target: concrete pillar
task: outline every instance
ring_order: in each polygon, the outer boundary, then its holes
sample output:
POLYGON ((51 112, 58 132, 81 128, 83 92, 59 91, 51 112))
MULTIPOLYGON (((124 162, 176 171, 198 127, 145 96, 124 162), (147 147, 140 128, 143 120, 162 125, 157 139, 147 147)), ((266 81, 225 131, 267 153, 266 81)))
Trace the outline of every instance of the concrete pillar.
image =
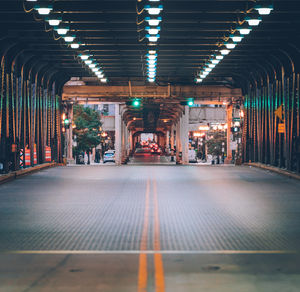
POLYGON ((68 163, 72 163, 74 161, 73 156, 73 130, 72 126, 73 116, 73 106, 74 105, 70 104, 68 106, 68 117, 70 121, 69 129, 66 130, 66 140, 67 146, 66 144, 67 154, 67 159, 68 163))
POLYGON ((170 144, 170 131, 166 131, 166 133, 165 137, 166 137, 165 142, 166 146, 165 144, 166 150, 169 154, 170 144))
POLYGON ((174 127, 172 124, 170 135, 170 144, 171 150, 174 150, 174 142, 175 144, 174 137, 174 127))
POLYGON ((120 104, 115 104, 115 157, 116 165, 121 165, 122 159, 122 120, 120 110, 120 104))
POLYGON ((181 143, 180 134, 180 120, 179 120, 176 125, 176 163, 181 163, 181 162, 179 154, 181 152, 181 148, 180 141, 181 143))
POLYGON ((181 137, 182 155, 182 163, 184 164, 188 164, 189 162, 188 154, 189 146, 189 108, 190 107, 186 106, 185 107, 184 113, 181 119, 181 127, 180 131, 181 137))
POLYGON ((230 146, 231 146, 232 137, 231 128, 232 122, 233 106, 231 105, 227 105, 226 107, 227 125, 227 156, 225 160, 225 164, 230 164, 232 161, 232 151, 230 146))
POLYGON ((129 131, 129 152, 132 152, 133 150, 133 138, 132 131, 129 131))

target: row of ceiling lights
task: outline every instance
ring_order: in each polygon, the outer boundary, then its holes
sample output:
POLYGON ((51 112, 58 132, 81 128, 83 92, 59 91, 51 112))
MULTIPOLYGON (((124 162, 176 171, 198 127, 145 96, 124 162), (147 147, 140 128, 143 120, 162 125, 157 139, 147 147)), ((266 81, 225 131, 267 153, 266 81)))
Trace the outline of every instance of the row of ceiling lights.
MULTIPOLYGON (((43 3, 35 4, 33 9, 37 11, 40 15, 45 16, 45 21, 47 21, 50 26, 56 31, 59 36, 63 38, 67 45, 68 45, 73 49, 79 49, 83 44, 76 40, 76 35, 70 33, 70 29, 68 25, 63 22, 62 17, 54 14, 52 14, 53 6, 43 3)), ((98 78, 102 82, 106 84, 107 80, 101 67, 97 61, 93 59, 91 54, 90 54, 85 51, 85 53, 79 53, 78 55, 82 61, 98 78)), ((28 2, 38 2, 38 0, 25 0, 28 2)))
MULTIPOLYGON (((147 71, 147 77, 149 82, 155 82, 156 78, 157 70, 157 51, 155 48, 157 44, 160 37, 160 32, 161 28, 159 25, 162 20, 161 13, 163 9, 163 5, 161 5, 161 0, 148 0, 144 6, 142 11, 146 11, 147 15, 144 20, 148 24, 145 28, 146 34, 146 39, 148 40, 147 49, 146 59, 147 71)), ((141 2, 140 0, 137 2, 141 2)))
POLYGON ((262 20, 261 16, 265 15, 269 15, 274 8, 272 4, 269 3, 265 4, 257 4, 245 18, 241 25, 238 26, 230 35, 225 42, 221 45, 219 50, 215 54, 211 55, 209 60, 202 68, 198 76, 195 80, 198 83, 204 82, 203 81, 225 56, 229 54, 231 50, 235 48, 237 44, 243 40, 244 36, 250 34, 252 27, 259 25, 262 20))

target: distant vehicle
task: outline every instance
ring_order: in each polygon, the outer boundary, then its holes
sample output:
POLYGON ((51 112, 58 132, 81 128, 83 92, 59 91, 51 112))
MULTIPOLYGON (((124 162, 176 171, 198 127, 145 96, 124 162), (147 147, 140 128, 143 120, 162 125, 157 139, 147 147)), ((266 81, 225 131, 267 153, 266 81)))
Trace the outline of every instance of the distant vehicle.
POLYGON ((162 152, 158 145, 156 144, 155 143, 151 149, 151 152, 152 154, 156 154, 161 155, 162 153, 162 152))
POLYGON ((148 147, 145 147, 141 148, 137 148, 135 151, 134 156, 142 156, 151 154, 151 149, 148 147))
POLYGON ((115 150, 109 150, 105 152, 104 155, 103 159, 103 163, 110 162, 115 162, 115 150))
POLYGON ((189 163, 197 163, 196 151, 194 150, 188 150, 188 155, 189 163))

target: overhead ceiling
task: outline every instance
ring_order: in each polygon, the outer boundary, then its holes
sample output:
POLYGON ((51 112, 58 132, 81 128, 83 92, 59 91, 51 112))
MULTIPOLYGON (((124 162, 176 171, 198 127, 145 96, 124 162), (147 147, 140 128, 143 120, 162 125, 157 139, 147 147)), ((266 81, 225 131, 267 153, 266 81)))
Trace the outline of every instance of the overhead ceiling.
MULTIPOLYGON (((163 0, 164 9, 162 13, 161 34, 158 46, 158 70, 157 83, 194 84, 194 78, 201 67, 229 33, 245 15, 244 13, 255 2, 242 0, 229 1, 225 0, 210 0, 206 1, 198 0, 163 0)), ((45 2, 53 3, 54 7, 53 13, 63 13, 63 21, 70 24, 71 31, 77 35, 81 42, 85 44, 84 49, 89 51, 102 66, 111 85, 129 81, 146 82, 145 62, 144 58, 146 47, 145 40, 140 43, 137 22, 136 0, 105 0, 101 1, 83 0, 57 0, 45 2)), ((279 54, 279 49, 289 46, 300 46, 300 9, 299 0, 275 0, 273 14, 263 17, 262 23, 248 36, 227 56, 221 62, 205 80, 203 84, 226 84, 238 86, 244 72, 255 70, 268 59, 272 63, 272 55, 279 54)), ((50 28, 36 12, 24 13, 23 2, 28 10, 34 2, 29 2, 17 0, 0 1, 0 36, 2 44, 10 40, 16 40, 27 54, 32 53, 42 60, 51 64, 64 71, 69 76, 87 77, 93 76, 91 72, 76 56, 76 50, 67 47, 63 40, 54 40, 53 31, 44 31, 50 28)))

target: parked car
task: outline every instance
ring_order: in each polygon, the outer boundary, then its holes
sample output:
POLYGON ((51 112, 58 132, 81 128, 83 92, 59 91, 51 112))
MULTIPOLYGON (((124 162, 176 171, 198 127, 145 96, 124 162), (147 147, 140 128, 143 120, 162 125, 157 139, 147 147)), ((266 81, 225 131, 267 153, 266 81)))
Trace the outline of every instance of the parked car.
POLYGON ((115 150, 109 150, 105 152, 103 158, 103 163, 110 162, 115 162, 115 150))

